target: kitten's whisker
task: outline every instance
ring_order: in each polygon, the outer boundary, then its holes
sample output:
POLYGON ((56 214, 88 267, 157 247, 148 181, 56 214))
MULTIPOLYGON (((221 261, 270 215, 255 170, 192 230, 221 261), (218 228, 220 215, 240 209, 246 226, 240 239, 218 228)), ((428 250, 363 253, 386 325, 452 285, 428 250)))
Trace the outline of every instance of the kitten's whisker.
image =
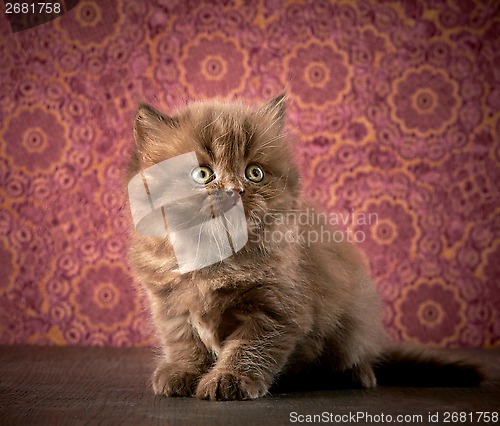
POLYGON ((267 192, 266 191, 262 191, 262 193, 264 193, 266 195, 271 194, 266 198, 269 200, 274 199, 278 197, 283 194, 283 193, 286 189, 286 185, 282 187, 281 190, 274 189, 274 188, 267 192))
POLYGON ((219 255, 219 259, 223 260, 223 255, 222 250, 218 242, 217 238, 215 234, 214 228, 215 227, 211 226, 211 231, 215 241, 219 255))
POLYGON ((229 231, 229 230, 226 225, 229 221, 226 216, 224 211, 223 213, 222 211, 222 216, 224 219, 225 223, 220 222, 222 223, 221 224, 223 228, 228 235, 230 234, 229 231))
POLYGON ((195 255, 194 257, 194 261, 195 263, 198 258, 198 254, 200 250, 201 238, 203 227, 204 223, 201 223, 200 225, 197 244, 195 255))
POLYGON ((285 176, 285 174, 282 174, 279 178, 281 179, 282 177, 285 181, 285 182, 280 192, 275 195, 276 196, 269 198, 271 199, 276 198, 279 196, 286 190, 287 186, 288 178, 290 170, 290 167, 288 167, 285 178, 284 177, 285 176))

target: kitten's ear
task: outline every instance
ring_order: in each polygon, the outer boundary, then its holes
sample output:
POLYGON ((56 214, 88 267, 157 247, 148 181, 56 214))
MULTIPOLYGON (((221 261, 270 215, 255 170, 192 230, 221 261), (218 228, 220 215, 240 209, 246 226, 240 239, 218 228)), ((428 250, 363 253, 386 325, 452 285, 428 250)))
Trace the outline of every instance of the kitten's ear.
POLYGON ((286 103, 286 94, 283 92, 264 105, 261 110, 264 115, 270 116, 280 132, 281 132, 284 126, 285 119, 286 103))
POLYGON ((163 114, 151 106, 146 104, 141 104, 137 111, 134 122, 134 136, 137 148, 147 148, 148 145, 157 143, 164 139, 166 132, 176 127, 178 123, 177 119, 163 114))
POLYGON ((135 146, 132 152, 128 167, 128 179, 132 177, 140 170, 154 164, 160 159, 165 150, 166 144, 165 142, 171 140, 172 131, 178 126, 178 120, 163 114, 147 104, 141 104, 138 109, 134 121, 133 130, 135 142, 135 146))

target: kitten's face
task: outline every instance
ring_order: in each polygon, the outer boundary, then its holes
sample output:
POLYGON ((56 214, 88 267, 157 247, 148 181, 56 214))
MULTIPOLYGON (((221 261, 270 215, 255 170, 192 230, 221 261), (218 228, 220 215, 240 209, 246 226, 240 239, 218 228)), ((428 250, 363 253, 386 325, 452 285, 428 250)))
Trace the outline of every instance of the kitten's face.
MULTIPOLYGON (((242 104, 206 103, 194 103, 173 117, 168 117, 147 106, 141 106, 137 114, 134 128, 137 148, 130 166, 130 176, 161 162, 194 151, 198 164, 186 171, 192 181, 188 196, 200 207, 198 213, 205 216, 229 209, 241 200, 248 223, 252 227, 261 222, 264 214, 290 209, 298 193, 298 175, 290 157, 288 142, 282 135, 284 116, 284 98, 280 96, 262 107, 252 109, 242 104)), ((192 212, 193 203, 178 203, 179 216, 187 217, 184 213, 192 212)), ((168 185, 174 182, 163 182, 168 185)))

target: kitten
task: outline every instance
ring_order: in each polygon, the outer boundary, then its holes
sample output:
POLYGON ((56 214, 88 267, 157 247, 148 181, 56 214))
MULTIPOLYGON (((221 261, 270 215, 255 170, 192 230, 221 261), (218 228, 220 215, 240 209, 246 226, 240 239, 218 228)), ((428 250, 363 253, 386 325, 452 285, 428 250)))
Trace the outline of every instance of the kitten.
POLYGON ((146 223, 141 232, 137 222, 130 248, 130 260, 137 279, 145 288, 162 351, 153 379, 154 393, 170 396, 192 396, 213 400, 253 399, 263 396, 282 378, 310 377, 313 371, 348 373, 353 382, 367 388, 377 385, 374 367, 378 372, 389 358, 398 359, 400 365, 411 362, 429 367, 443 365, 450 378, 461 374, 464 384, 479 382, 482 376, 474 366, 464 363, 449 363, 429 355, 390 349, 382 325, 379 299, 362 257, 354 245, 344 241, 311 243, 299 236, 321 231, 314 217, 314 209, 301 193, 299 174, 290 154, 290 142, 283 130, 285 115, 284 94, 260 107, 250 107, 241 103, 205 102, 194 103, 172 116, 164 115, 148 105, 141 105, 135 118, 134 133, 136 144, 128 169, 129 197, 144 183, 151 208, 142 213, 146 223), (240 205, 243 222, 234 221, 225 214, 240 205), (184 158, 196 161, 193 169, 183 166, 184 158), (177 173, 157 172, 163 163, 171 172, 176 167, 177 173), (154 194, 173 187, 167 198, 154 194), (184 257, 197 258, 196 262, 180 261, 184 257), (187 229, 193 231, 187 237, 182 233, 187 229), (211 244, 203 244, 211 235, 211 244))

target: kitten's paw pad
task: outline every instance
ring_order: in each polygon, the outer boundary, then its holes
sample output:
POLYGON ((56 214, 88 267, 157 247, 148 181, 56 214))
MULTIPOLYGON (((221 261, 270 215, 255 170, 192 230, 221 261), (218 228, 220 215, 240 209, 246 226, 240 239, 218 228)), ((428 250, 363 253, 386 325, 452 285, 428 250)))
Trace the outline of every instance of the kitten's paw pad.
POLYGON ((200 399, 217 400, 240 400, 255 399, 262 396, 268 392, 268 386, 263 381, 229 372, 221 373, 213 371, 201 378, 196 391, 196 397, 200 399))
POLYGON ((191 372, 182 371, 174 365, 167 364, 159 366, 154 372, 152 382, 155 394, 169 396, 192 396, 196 388, 199 378, 198 374, 191 372))

